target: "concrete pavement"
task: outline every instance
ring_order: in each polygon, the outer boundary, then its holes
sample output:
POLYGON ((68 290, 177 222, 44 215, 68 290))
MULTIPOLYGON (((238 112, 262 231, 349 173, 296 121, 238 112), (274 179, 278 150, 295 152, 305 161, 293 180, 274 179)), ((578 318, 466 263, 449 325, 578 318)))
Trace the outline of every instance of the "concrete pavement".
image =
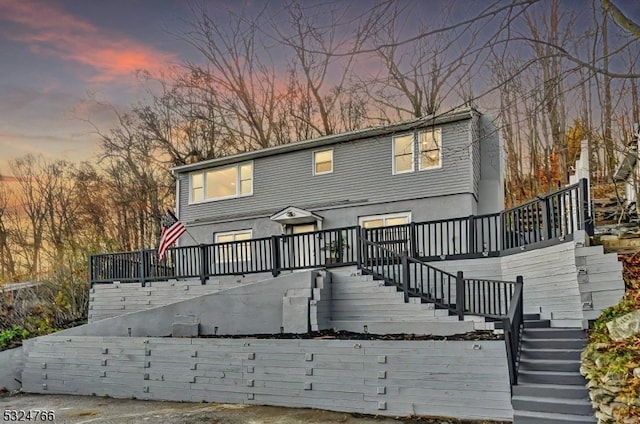
MULTIPOLYGON (((404 419, 382 418, 367 416, 355 416, 351 414, 318 410, 249 405, 167 402, 109 398, 89 396, 16 394, 11 396, 0 394, 0 414, 6 411, 25 411, 37 409, 55 411, 55 423, 86 424, 168 423, 187 424, 297 424, 302 423, 325 424, 335 423, 350 424, 389 424, 396 423, 447 424, 462 423, 457 420, 429 420, 424 418, 404 419)), ((0 423, 13 421, 4 421, 1 414, 0 423)), ((47 422, 39 419, 38 422, 47 422)), ((489 421, 477 423, 490 423, 489 421)))

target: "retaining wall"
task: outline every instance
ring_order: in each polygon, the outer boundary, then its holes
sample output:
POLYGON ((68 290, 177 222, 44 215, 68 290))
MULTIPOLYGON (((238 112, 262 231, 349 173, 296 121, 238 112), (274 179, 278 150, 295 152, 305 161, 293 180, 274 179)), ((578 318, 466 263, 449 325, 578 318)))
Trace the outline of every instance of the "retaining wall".
POLYGON ((161 400, 222 402, 316 408, 392 416, 425 415, 481 419, 512 420, 512 412, 506 355, 503 341, 378 341, 334 340, 193 339, 117 337, 47 336, 25 342, 25 370, 23 374, 23 391, 37 393, 61 393, 161 400))
POLYGON ((584 248, 586 241, 584 232, 580 231, 573 235, 575 240, 542 248, 527 250, 503 257, 437 261, 430 263, 435 267, 453 273, 461 270, 467 278, 483 278, 515 281, 516 275, 524 275, 524 308, 526 313, 540 313, 542 318, 550 319, 553 327, 566 327, 587 328, 587 321, 595 319, 602 310, 617 303, 624 294, 624 284, 616 254, 604 254, 601 246, 584 248))
POLYGON ((11 349, 0 352, 0 389, 6 389, 11 391, 15 391, 21 388, 21 377, 23 369, 23 351, 21 346, 17 348, 11 349))
POLYGON ((249 284, 150 309, 109 318, 65 330, 56 334, 63 335, 137 336, 160 337, 173 335, 175 322, 197 325, 200 335, 242 335, 270 333, 279 333, 283 327, 289 327, 291 323, 283 322, 285 318, 309 321, 308 308, 297 310, 298 314, 283 314, 283 310, 286 306, 284 300, 289 293, 301 290, 310 295, 318 272, 306 270, 283 275, 253 284, 249 284))

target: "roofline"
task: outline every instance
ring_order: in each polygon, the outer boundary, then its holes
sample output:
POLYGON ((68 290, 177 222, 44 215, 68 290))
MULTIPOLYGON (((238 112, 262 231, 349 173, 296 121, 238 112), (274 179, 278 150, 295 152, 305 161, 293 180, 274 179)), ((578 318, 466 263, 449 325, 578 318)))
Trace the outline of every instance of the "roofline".
POLYGON ((471 118, 474 113, 478 113, 473 107, 455 110, 444 114, 434 114, 397 123, 351 131, 344 133, 325 136, 262 149, 203 161, 171 168, 171 173, 174 175, 197 170, 241 162, 284 153, 326 146, 335 144, 391 134, 398 132, 422 127, 439 125, 471 118))

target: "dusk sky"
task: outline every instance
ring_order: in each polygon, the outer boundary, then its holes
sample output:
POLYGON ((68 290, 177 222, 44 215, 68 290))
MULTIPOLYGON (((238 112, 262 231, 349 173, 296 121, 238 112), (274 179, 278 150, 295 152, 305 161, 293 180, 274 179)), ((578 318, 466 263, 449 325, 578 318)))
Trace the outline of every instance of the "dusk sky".
MULTIPOLYGON (((0 175, 9 173, 7 161, 28 153, 41 153, 52 157, 75 161, 92 157, 96 150, 95 137, 90 126, 79 118, 89 118, 105 130, 113 117, 108 110, 86 100, 90 95, 124 109, 143 95, 134 75, 137 68, 156 72, 170 64, 197 57, 192 48, 177 36, 183 34, 190 16, 190 3, 185 0, 120 0, 98 1, 68 0, 0 0, 0 163, 0 175)), ((249 2, 207 1, 210 12, 220 7, 222 17, 228 7, 262 7, 263 1, 249 2)), ((617 4, 636 20, 640 19, 640 0, 616 0, 617 4)))
POLYGON ((137 69, 156 71, 171 63, 187 58, 188 45, 170 33, 181 33, 189 13, 189 3, 178 0, 119 0, 99 1, 59 0, 38 1, 32 0, 0 0, 0 123, 0 174, 8 174, 7 160, 29 153, 39 153, 73 161, 90 157, 95 151, 95 137, 90 126, 77 117, 90 118, 100 124, 110 115, 84 100, 90 93, 117 106, 126 107, 140 95, 134 74, 137 69))

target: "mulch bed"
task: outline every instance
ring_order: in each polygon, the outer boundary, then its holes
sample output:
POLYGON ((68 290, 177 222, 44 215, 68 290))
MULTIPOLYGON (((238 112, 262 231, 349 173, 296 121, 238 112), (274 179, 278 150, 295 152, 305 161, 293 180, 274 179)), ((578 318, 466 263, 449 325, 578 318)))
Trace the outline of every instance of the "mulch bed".
POLYGON ((415 334, 381 334, 360 333, 345 331, 323 330, 301 334, 291 333, 257 334, 251 335, 203 335, 198 338, 231 338, 236 339, 243 338, 266 339, 307 339, 330 340, 361 340, 420 341, 431 340, 442 341, 446 340, 455 341, 465 341, 502 340, 504 339, 503 335, 494 333, 493 331, 476 331, 462 334, 447 336, 442 336, 415 334))

